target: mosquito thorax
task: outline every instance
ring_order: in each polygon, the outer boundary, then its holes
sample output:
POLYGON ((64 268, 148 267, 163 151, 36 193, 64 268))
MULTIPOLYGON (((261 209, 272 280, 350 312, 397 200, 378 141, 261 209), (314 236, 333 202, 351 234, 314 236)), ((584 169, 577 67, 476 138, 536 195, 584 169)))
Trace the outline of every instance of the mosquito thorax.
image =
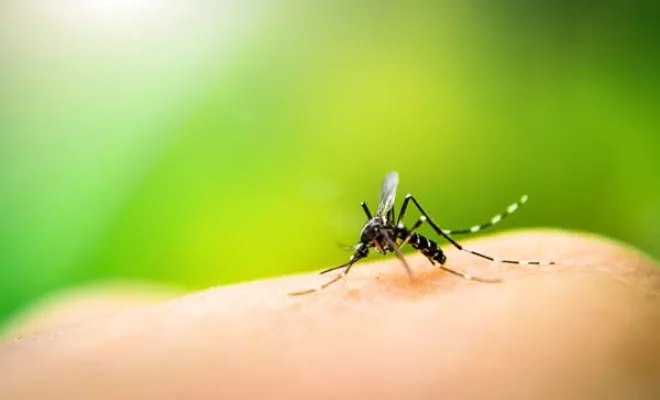
POLYGON ((384 226, 385 226, 386 222, 382 217, 374 217, 369 220, 364 226, 361 232, 360 237, 360 242, 370 242, 380 237, 380 233, 384 226))

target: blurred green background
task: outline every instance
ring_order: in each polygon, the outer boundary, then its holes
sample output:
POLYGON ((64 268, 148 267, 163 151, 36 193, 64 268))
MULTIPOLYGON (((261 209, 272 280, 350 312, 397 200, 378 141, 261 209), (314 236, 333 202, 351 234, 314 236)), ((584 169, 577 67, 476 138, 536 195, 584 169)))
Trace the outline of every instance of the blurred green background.
POLYGON ((364 220, 358 201, 365 200, 375 208, 381 178, 391 169, 401 172, 400 194, 414 192, 434 218, 447 228, 468 227, 489 218, 526 192, 531 204, 500 227, 546 226, 595 231, 632 244, 655 256, 660 256, 660 61, 657 7, 629 4, 614 7, 550 1, 515 2, 229 1, 181 0, 33 0, 0 4, 0 323, 46 293, 74 285, 116 278, 153 281, 194 289, 300 271, 314 271, 343 262, 347 255, 335 242, 354 243, 364 220))

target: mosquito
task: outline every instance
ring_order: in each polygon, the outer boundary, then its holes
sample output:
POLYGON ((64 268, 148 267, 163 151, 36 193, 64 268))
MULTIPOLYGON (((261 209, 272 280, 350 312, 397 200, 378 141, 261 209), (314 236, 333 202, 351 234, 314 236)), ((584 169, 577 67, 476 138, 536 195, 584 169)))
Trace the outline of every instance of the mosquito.
POLYGON ((448 272, 468 280, 472 280, 486 283, 496 283, 502 280, 477 277, 445 266, 446 256, 435 241, 416 232, 424 223, 428 223, 438 235, 446 240, 457 249, 493 262, 526 265, 554 265, 553 261, 527 261, 502 259, 494 257, 466 248, 453 239, 450 235, 475 233, 498 223, 516 211, 528 201, 528 196, 524 195, 516 202, 510 205, 504 212, 493 217, 490 221, 464 229, 452 230, 442 230, 430 217, 413 195, 406 194, 397 218, 394 209, 396 191, 399 181, 398 172, 391 172, 385 176, 382 182, 376 214, 374 216, 365 202, 361 202, 361 206, 368 219, 361 232, 359 242, 351 248, 354 252, 346 263, 320 272, 324 274, 338 270, 342 271, 326 282, 315 288, 289 293, 294 296, 318 292, 340 280, 348 274, 355 263, 367 257, 371 248, 382 254, 393 252, 401 262, 408 275, 412 280, 412 271, 401 251, 405 245, 409 245, 423 254, 431 263, 448 272), (413 226, 408 229, 402 222, 411 201, 421 215, 413 226))

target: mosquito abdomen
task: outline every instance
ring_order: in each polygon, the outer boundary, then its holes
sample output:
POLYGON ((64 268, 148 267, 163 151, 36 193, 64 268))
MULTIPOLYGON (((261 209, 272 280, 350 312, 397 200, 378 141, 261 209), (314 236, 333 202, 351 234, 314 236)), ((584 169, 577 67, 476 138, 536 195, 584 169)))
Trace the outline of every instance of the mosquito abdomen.
POLYGON ((442 264, 446 261, 446 257, 435 241, 431 240, 420 234, 416 233, 412 233, 409 242, 412 247, 420 251, 423 255, 432 260, 441 264, 442 264))

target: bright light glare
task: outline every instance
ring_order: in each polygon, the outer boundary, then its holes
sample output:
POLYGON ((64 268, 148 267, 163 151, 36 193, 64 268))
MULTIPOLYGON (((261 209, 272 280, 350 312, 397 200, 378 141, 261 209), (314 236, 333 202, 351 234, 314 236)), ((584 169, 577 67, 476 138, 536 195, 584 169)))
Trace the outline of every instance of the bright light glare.
POLYGON ((142 25, 146 23, 160 22, 177 14, 183 2, 174 0, 58 0, 51 0, 51 5, 60 17, 64 17, 69 23, 92 26, 142 25))

